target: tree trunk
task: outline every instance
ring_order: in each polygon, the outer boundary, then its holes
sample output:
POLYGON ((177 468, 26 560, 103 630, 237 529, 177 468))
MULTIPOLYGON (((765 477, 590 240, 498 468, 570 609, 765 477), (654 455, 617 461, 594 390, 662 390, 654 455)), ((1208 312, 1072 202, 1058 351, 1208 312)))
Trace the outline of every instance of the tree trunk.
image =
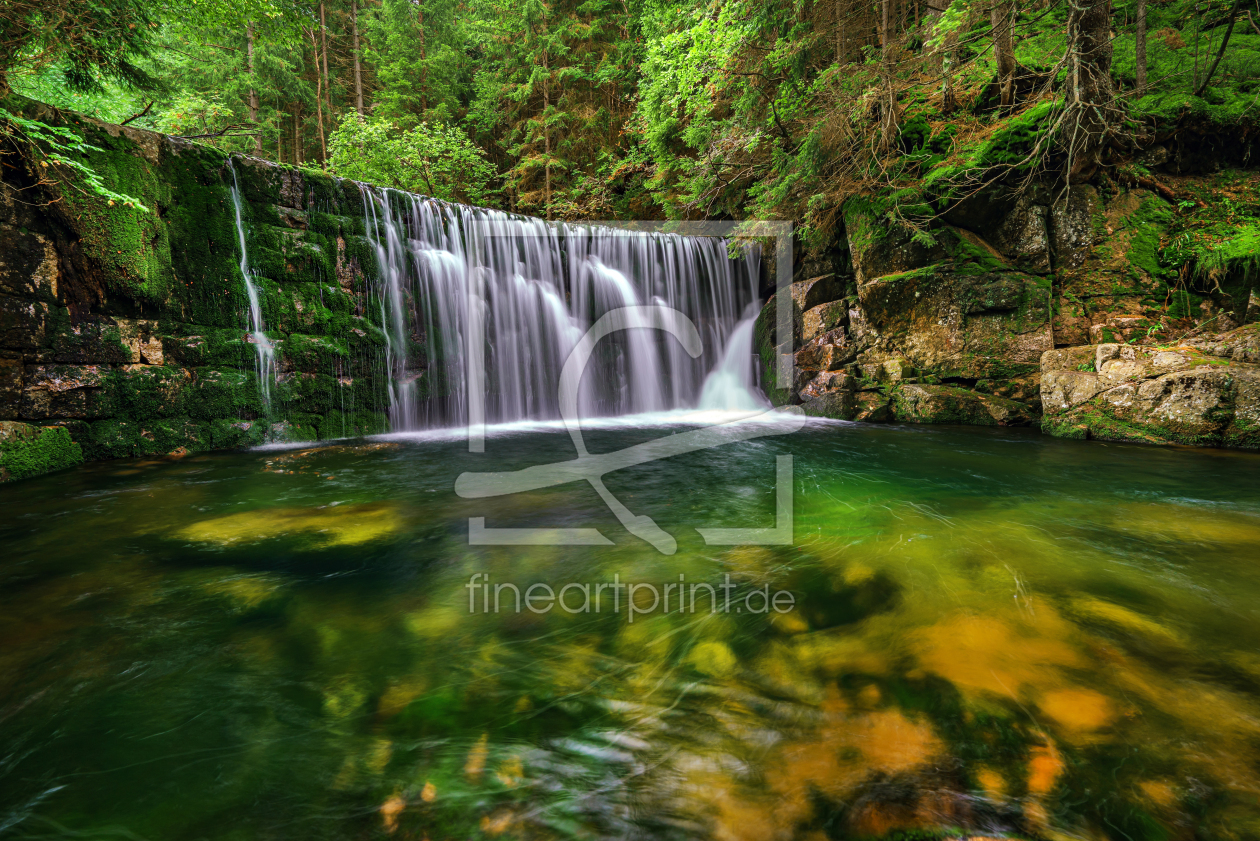
POLYGON ((300 166, 302 162, 301 123, 301 105, 299 102, 294 112, 294 166, 300 166))
POLYGON ((354 76, 356 100, 356 111, 361 118, 364 114, 364 105, 360 54, 359 31, 357 25, 357 0, 352 0, 351 9, 352 39, 354 66, 354 76))
POLYGON ((247 22, 246 31, 247 71, 251 78, 250 88, 248 94, 248 107, 249 119, 255 129, 255 154, 262 155, 262 138, 259 123, 259 101, 256 87, 254 83, 255 70, 254 51, 254 28, 252 22, 247 22))
POLYGON ((1195 92, 1195 96, 1202 96, 1214 74, 1222 58, 1231 37, 1240 5, 1240 0, 1234 0, 1229 16, 1227 29, 1214 61, 1208 70, 1202 82, 1195 92))
POLYGON ((1114 90, 1111 79, 1112 46, 1110 39, 1110 0, 1072 0, 1068 17, 1069 83, 1067 103, 1070 113, 1067 121, 1069 154, 1073 159, 1073 170, 1080 171, 1095 163, 1104 142, 1118 121, 1114 90))
POLYGON ((891 10, 892 0, 881 0, 882 26, 881 70, 884 76, 885 95, 880 110, 881 132, 881 146, 884 151, 892 150, 897 135, 898 125, 897 100, 893 75, 893 42, 891 24, 891 10))
POLYGON ((1146 89, 1147 78, 1146 31, 1146 0, 1137 0, 1135 46, 1136 68, 1136 83, 1139 93, 1146 89))
POLYGON ((419 49, 420 53, 420 85, 421 107, 422 113, 427 110, 427 78, 426 55, 426 45, 424 23, 424 11, 423 0, 417 0, 419 49))
POLYGON ((991 23, 995 60, 1000 93, 1000 101, 1003 108, 1008 109, 1014 105, 1014 81, 1017 68, 1013 43, 1013 25, 1014 5, 1008 0, 996 0, 991 9, 991 23))
POLYGON ((545 214, 547 219, 551 220, 551 153, 550 134, 547 126, 548 112, 550 107, 549 76, 549 57, 547 51, 543 51, 542 57, 544 73, 543 82, 543 91, 544 107, 542 117, 542 123, 544 142, 544 149, 546 157, 544 168, 545 176, 545 214))
MULTIPOLYGON (((940 65, 940 70, 942 78, 942 113, 949 115, 956 107, 956 100, 953 82, 953 75, 957 42, 957 33, 955 29, 947 33, 941 46, 940 65)), ((929 16, 931 20, 932 36, 936 35, 936 27, 940 25, 941 19, 950 6, 952 0, 943 0, 942 4, 938 7, 929 4, 929 16)))
POLYGON ((318 61, 319 57, 318 44, 313 27, 309 32, 312 44, 312 57, 315 63, 315 72, 317 83, 317 94, 316 99, 318 136, 320 144, 320 163, 322 169, 326 167, 326 149, 323 118, 323 78, 320 72, 318 61))
POLYGON ((844 61, 844 36, 845 32, 844 19, 844 12, 841 4, 842 0, 834 0, 835 13, 836 17, 836 31, 834 53, 835 56, 834 61, 838 64, 844 61))
POLYGON ((325 11, 325 3, 321 0, 319 7, 321 38, 321 58, 323 77, 323 87, 329 118, 333 120, 333 107, 331 99, 331 91, 330 76, 328 66, 328 44, 325 11))

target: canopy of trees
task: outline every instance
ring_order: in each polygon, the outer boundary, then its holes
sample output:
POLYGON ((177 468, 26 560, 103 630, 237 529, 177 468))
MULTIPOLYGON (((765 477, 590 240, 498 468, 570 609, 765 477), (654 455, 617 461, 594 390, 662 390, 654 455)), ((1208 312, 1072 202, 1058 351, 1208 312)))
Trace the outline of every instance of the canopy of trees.
POLYGON ((1075 178, 1123 155, 1157 122, 1198 117, 1222 125, 1252 126, 1260 77, 1260 4, 1255 0, 814 0, 198 0, 0 0, 0 85, 52 104, 208 142, 229 149, 448 197, 552 217, 795 218, 813 232, 826 232, 847 197, 937 178, 965 191, 998 172, 1047 168, 1075 178))

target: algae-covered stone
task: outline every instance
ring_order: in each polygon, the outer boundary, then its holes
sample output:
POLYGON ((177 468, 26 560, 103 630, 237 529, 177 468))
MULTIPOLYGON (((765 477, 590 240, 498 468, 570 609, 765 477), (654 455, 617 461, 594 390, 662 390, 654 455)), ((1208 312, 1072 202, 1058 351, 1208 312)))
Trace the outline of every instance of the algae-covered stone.
POLYGON ((912 384, 904 384, 892 392, 893 410, 897 420, 915 423, 964 424, 992 426, 1026 425, 1032 423, 1032 413, 1028 407, 1021 403, 956 387, 912 384))
POLYGON ((65 323, 53 335, 53 360, 60 363, 123 364, 133 362, 131 349, 123 342, 121 332, 117 323, 112 317, 95 316, 75 324, 65 323))
POLYGON ((806 415, 813 417, 818 417, 842 420, 852 420, 855 416, 857 403, 855 395, 852 391, 838 390, 824 392, 805 400, 802 404, 802 408, 806 415))
POLYGON ((73 466, 82 462, 83 454, 66 429, 57 426, 41 427, 10 421, 0 421, 0 482, 27 478, 73 466))
POLYGON ((871 423, 884 423, 892 418, 891 400, 888 396, 880 392, 868 392, 858 393, 855 397, 855 413, 853 419, 857 421, 871 423))

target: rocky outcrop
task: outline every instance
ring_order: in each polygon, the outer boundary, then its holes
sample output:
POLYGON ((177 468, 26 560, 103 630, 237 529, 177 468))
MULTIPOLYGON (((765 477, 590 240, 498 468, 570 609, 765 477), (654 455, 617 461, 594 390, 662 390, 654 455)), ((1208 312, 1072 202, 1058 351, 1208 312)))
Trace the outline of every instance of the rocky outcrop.
MULTIPOLYGON (((58 451, 42 463, 60 467, 82 458, 109 458, 249 445, 275 435, 306 440, 383 431, 386 427, 386 376, 381 359, 385 340, 367 305, 368 276, 374 269, 374 248, 365 235, 361 187, 316 172, 236 157, 251 266, 262 294, 264 319, 277 348, 277 373, 268 414, 262 402, 252 339, 246 327, 247 306, 230 187, 234 179, 227 156, 211 148, 156 134, 58 114, 35 103, 13 98, 5 106, 50 123, 63 122, 100 149, 91 162, 110 187, 141 198, 146 210, 107 205, 103 199, 38 186, 15 155, 6 156, 0 187, 0 419, 17 423, 9 437, 24 453, 58 451), (72 442, 75 460, 60 452, 72 442)), ((32 474, 28 457, 19 471, 12 462, 15 444, 6 452, 8 479, 32 474)))
POLYGON ((1211 354, 1196 346, 1141 347, 1111 343, 1046 352, 1042 360, 1043 430, 1064 437, 1260 449, 1260 365, 1246 361, 1260 331, 1258 324, 1212 347, 1235 347, 1242 360, 1211 354))
MULTIPOLYGON (((816 278, 791 284, 795 328, 790 344, 795 374, 792 390, 771 394, 779 403, 800 402, 809 414, 849 420, 942 423, 1028 424, 1038 415, 1040 355, 1054 346, 1051 321, 1052 285, 1048 278, 1023 267, 1044 268, 1050 246, 1043 211, 1029 210, 1000 231, 1005 248, 1018 250, 1026 259, 1019 263, 977 234, 957 226, 944 226, 927 238, 882 229, 867 208, 860 206, 845 211, 853 275, 826 284, 816 278)), ((773 380, 773 301, 759 319, 757 335, 767 383, 773 380)))
POLYGON ((835 282, 793 284, 794 332, 789 341, 773 335, 772 302, 757 325, 764 381, 772 379, 773 340, 794 362, 793 386, 770 394, 777 403, 801 403, 807 414, 849 420, 1039 426, 1055 435, 1255 448, 1255 368, 1260 361, 1260 334, 1239 325, 1260 322, 1260 287, 1246 270, 1214 276, 1206 293, 1190 293, 1183 276, 1165 266, 1164 252, 1176 210, 1165 197, 1146 190, 1075 184, 1065 188, 1033 184, 1019 190, 991 187, 956 203, 921 229, 910 228, 868 200, 852 201, 843 208, 844 234, 834 252, 835 282), (1168 343, 1171 336, 1193 335, 1212 323, 1234 331, 1208 338, 1168 343))

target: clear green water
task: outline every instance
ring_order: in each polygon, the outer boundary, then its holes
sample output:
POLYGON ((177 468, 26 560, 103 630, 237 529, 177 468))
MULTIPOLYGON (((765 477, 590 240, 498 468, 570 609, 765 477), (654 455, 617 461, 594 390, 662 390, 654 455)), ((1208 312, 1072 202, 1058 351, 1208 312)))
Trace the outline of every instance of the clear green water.
MULTIPOLYGON (((705 451, 609 475, 609 489, 679 538, 679 553, 668 557, 626 534, 588 486, 572 485, 505 498, 462 501, 452 490, 462 470, 509 469, 573 456, 564 433, 533 431, 490 439, 485 456, 469 455, 462 440, 360 444, 103 464, 0 488, 0 836, 157 839, 792 838, 932 837, 937 829, 1048 838, 1260 838, 1260 462, 1255 455, 1066 442, 1024 433, 844 425, 705 451), (595 614, 469 613, 469 578, 481 572, 496 582, 673 582, 739 582, 733 605, 755 586, 793 592, 797 605, 788 613, 697 613, 595 614), (795 456, 795 546, 707 548, 693 526, 771 526, 775 454, 795 456), (468 516, 495 526, 599 526, 617 547, 469 547, 468 516)), ((597 453, 659 436, 661 428, 588 434, 597 453)))

